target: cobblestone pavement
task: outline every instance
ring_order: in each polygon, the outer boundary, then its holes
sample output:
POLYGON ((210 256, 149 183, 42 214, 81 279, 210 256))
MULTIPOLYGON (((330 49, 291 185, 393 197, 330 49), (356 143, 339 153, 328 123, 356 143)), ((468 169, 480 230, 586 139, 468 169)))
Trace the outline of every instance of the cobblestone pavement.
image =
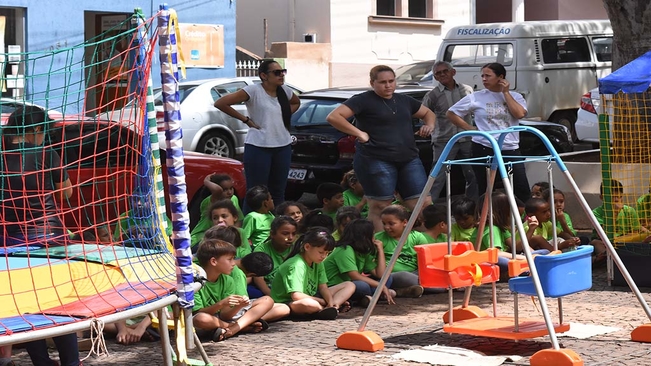
MULTIPOLYGON (((214 365, 375 365, 419 365, 415 363, 392 359, 390 356, 402 350, 436 344, 467 348, 493 355, 519 355, 525 358, 507 365, 527 365, 529 357, 538 350, 550 347, 549 339, 545 337, 517 342, 460 335, 451 335, 443 332, 441 316, 447 309, 447 294, 429 294, 417 299, 397 299, 397 305, 378 304, 366 329, 377 332, 385 341, 385 350, 375 353, 340 350, 335 347, 335 340, 343 331, 356 330, 364 309, 354 308, 335 321, 319 321, 305 322, 283 321, 272 324, 268 331, 258 334, 244 334, 220 343, 205 342, 204 346, 214 365)), ((618 327, 622 330, 586 339, 559 337, 562 347, 572 349, 579 354, 587 365, 651 365, 651 349, 650 345, 630 341, 630 332, 635 326, 649 321, 634 295, 626 288, 607 286, 605 268, 599 268, 594 270, 594 284, 591 290, 565 297, 563 303, 565 321, 618 327)), ((141 343, 131 346, 122 346, 108 339, 109 357, 90 357, 83 365, 162 365, 161 349, 158 343, 141 343)), ((513 314, 513 298, 506 283, 498 283, 497 288, 497 307, 499 315, 513 314)), ((471 303, 487 310, 491 310, 491 285, 474 288, 471 303)), ((529 297, 520 296, 520 313, 522 317, 542 318, 529 297)), ((24 349, 16 349, 15 356, 18 365, 30 365, 24 349)), ((553 319, 558 319, 557 302, 551 299, 548 303, 553 319)), ((464 293, 458 292, 455 296, 458 305, 464 293)), ((651 300, 647 289, 642 289, 647 300, 651 300)), ((199 358, 197 351, 189 351, 192 357, 199 358)))

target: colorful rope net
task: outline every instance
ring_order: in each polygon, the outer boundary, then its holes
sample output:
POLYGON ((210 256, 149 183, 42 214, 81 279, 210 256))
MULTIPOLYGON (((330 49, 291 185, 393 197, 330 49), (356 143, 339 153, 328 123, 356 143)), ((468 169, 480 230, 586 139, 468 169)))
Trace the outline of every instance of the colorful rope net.
POLYGON ((170 239, 172 226, 167 220, 151 76, 151 63, 158 35, 152 18, 146 19, 137 10, 134 15, 98 36, 79 45, 50 52, 30 52, 20 54, 20 69, 25 75, 26 94, 16 99, 2 99, 0 110, 2 116, 0 174, 0 343, 3 336, 112 314, 168 296, 177 289, 176 266, 170 239))

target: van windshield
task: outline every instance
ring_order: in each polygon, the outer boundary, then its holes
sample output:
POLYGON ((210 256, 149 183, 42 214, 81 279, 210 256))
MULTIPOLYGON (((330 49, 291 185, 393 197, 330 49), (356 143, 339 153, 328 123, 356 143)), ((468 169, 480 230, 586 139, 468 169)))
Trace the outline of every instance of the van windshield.
POLYGON ((513 61, 513 45, 509 43, 496 43, 494 44, 476 44, 450 45, 445 49, 444 61, 450 62, 454 67, 480 67, 488 63, 498 62, 505 66, 511 65, 513 61))

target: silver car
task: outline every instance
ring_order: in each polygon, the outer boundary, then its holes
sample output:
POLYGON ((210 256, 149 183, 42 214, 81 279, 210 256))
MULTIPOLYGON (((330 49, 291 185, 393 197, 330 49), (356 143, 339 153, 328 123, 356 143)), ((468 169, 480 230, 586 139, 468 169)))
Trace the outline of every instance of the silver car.
MULTIPOLYGON (((207 154, 232 158, 244 152, 244 140, 249 128, 240 121, 225 114, 214 107, 215 101, 225 95, 236 92, 248 85, 258 84, 262 81, 257 77, 238 77, 234 78, 221 78, 191 81, 179 82, 179 95, 181 118, 181 125, 183 133, 183 148, 187 151, 195 151, 207 154)), ((156 115, 159 132, 164 130, 163 103, 161 89, 157 88, 154 92, 156 115)), ((117 121, 127 119, 134 119, 135 110, 131 104, 121 110, 106 114, 102 117, 117 121)), ((238 105, 233 105, 234 109, 247 116, 246 107, 243 103, 238 105)), ((296 94, 300 94, 302 90, 287 84, 296 94)), ((164 142, 164 136, 160 136, 160 140, 164 142)))

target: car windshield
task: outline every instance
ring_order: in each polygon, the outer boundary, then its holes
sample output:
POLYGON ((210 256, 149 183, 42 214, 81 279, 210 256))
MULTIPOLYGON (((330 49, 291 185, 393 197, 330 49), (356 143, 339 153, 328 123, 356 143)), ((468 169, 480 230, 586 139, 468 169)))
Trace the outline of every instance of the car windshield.
POLYGON ((417 81, 421 80, 428 72, 430 72, 435 61, 430 61, 428 62, 422 62, 411 64, 406 65, 399 67, 395 70, 396 78, 396 82, 417 81))
POLYGON ((328 114, 338 107, 342 101, 323 99, 301 99, 301 104, 299 108, 292 116, 292 126, 297 127, 297 128, 321 125, 328 125, 326 118, 328 114))

